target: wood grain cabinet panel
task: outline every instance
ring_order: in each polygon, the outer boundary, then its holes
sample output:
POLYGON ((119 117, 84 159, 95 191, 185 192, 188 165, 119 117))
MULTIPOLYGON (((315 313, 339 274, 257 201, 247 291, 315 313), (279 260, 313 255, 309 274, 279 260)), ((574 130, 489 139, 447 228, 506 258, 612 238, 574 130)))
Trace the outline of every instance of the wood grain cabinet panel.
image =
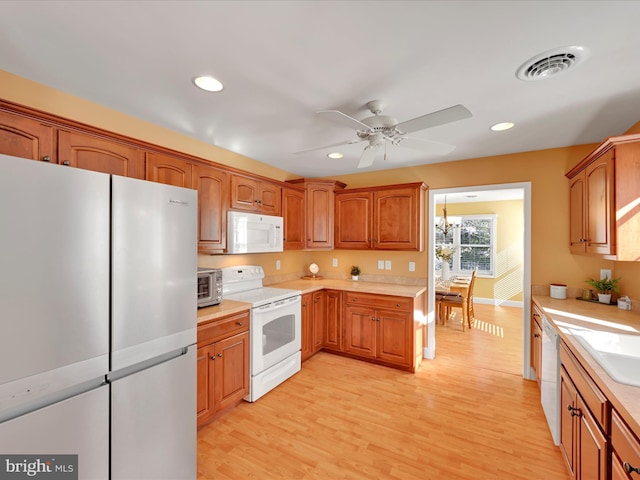
POLYGON ((54 131, 53 127, 39 121, 15 115, 4 111, 0 111, 0 153, 17 157, 28 159, 55 162, 53 142, 54 136, 54 131))
POLYGON ((335 247, 347 249, 364 249, 420 251, 424 250, 424 193, 427 187, 422 183, 407 184, 345 190, 336 193, 335 222, 335 247))
POLYGON ((283 188, 282 195, 282 206, 284 233, 283 236, 283 245, 285 250, 299 250, 305 248, 305 191, 293 188, 283 188))
POLYGON ((531 366, 534 372, 536 381, 540 389, 541 375, 541 369, 542 365, 541 361, 542 351, 542 310, 534 303, 532 303, 531 310, 531 366))
POLYGON ((621 417, 616 410, 612 410, 611 447, 612 445, 612 476, 613 480, 635 480, 640 479, 640 441, 637 437, 621 417))
POLYGON ((154 153, 147 153, 146 170, 146 179, 150 181, 186 188, 192 188, 192 164, 180 158, 162 154, 154 153))
POLYGON ((235 314, 228 315, 214 321, 198 326, 197 377, 197 423, 198 427, 205 425, 242 401, 249 392, 250 366, 250 340, 249 335, 250 315, 249 310, 235 314))
POLYGON ((135 178, 144 179, 145 152, 141 149, 117 142, 102 138, 89 134, 60 130, 58 130, 58 164, 105 173, 135 178))
POLYGON ((223 253, 227 247, 227 216, 229 200, 228 177, 226 171, 213 167, 198 165, 194 165, 192 171, 192 187, 198 191, 198 250, 203 253, 223 253))
POLYGON ((231 179, 230 186, 231 192, 230 207, 234 209, 279 216, 282 214, 282 187, 274 183, 266 182, 256 178, 241 175, 231 174, 231 179))
POLYGON ((343 340, 342 327, 343 323, 342 300, 342 292, 335 290, 325 290, 324 311, 322 338, 322 347, 326 350, 338 352, 343 351, 343 340))
POLYGON ((637 173, 640 168, 640 134, 609 138, 570 171, 566 174, 570 182, 570 252, 598 256, 608 259, 623 261, 640 261, 640 242, 636 241, 640 233, 640 205, 637 200, 640 196, 640 177, 637 173))

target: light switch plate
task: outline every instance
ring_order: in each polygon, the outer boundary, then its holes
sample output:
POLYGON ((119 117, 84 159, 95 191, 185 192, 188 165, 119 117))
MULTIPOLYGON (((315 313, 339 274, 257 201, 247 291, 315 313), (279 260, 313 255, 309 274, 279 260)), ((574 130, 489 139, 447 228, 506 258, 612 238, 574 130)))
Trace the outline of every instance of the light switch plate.
POLYGON ((332 261, 332 265, 333 267, 337 267, 338 266, 338 262, 337 258, 333 258, 332 261))
POLYGON ((281 262, 280 260, 276 260, 276 270, 280 270, 281 266, 281 262))
POLYGON ((384 270, 385 266, 384 264, 384 260, 378 260, 378 269, 380 270, 384 270))
POLYGON ((409 262, 408 268, 410 272, 415 272, 415 262, 411 261, 412 262, 409 262))
POLYGON ((607 278, 611 279, 612 277, 612 271, 609 269, 600 269, 600 279, 604 279, 607 278))
POLYGON ((390 260, 386 260, 385 263, 385 269, 387 270, 391 270, 391 262, 390 260))

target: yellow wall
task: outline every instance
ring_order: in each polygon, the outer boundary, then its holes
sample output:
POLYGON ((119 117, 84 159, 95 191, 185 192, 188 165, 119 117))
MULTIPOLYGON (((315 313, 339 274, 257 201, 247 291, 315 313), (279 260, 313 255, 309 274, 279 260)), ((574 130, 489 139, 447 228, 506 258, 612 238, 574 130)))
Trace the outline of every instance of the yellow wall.
MULTIPOLYGON (((598 276, 599 268, 612 268, 615 276, 623 277, 620 283, 624 293, 640 299, 640 284, 631 282, 633 278, 640 278, 640 263, 607 261, 570 254, 568 248, 568 217, 569 205, 568 182, 563 175, 593 149, 596 145, 582 145, 570 147, 521 153, 341 176, 337 179, 352 187, 422 181, 434 189, 519 182, 532 182, 532 284, 545 285, 554 282, 566 283, 571 287, 583 288, 586 277, 598 276)), ((297 177, 295 175, 144 121, 30 81, 0 70, 1 96, 7 100, 177 150, 280 180, 297 177)), ((392 260, 392 270, 384 271, 384 275, 405 277, 421 280, 427 276, 427 253, 333 251, 329 252, 290 252, 242 256, 200 256, 200 264, 212 266, 245 263, 262 263, 268 276, 294 274, 304 271, 310 261, 318 262, 322 271, 338 275, 347 275, 350 264, 358 263, 365 274, 378 275, 377 259, 392 260), (408 272, 408 261, 416 261, 416 273, 408 272), (276 259, 282 259, 281 271, 274 270, 276 259), (337 258, 339 266, 335 268, 331 266, 331 258, 337 258)), ((640 123, 633 126, 630 132, 640 132, 640 123)), ((429 212, 425 208, 425 222, 429 212)))

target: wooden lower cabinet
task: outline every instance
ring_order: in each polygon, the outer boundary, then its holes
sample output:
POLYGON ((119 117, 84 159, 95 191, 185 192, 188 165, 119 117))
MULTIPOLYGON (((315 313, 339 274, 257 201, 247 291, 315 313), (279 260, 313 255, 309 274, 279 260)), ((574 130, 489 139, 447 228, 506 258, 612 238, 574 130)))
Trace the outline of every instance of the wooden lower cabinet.
POLYGON ((542 355, 542 315, 541 311, 537 305, 532 304, 531 327, 531 366, 535 374, 535 380, 540 388, 542 361, 541 359, 542 355))
POLYGON ((229 315, 198 327, 197 376, 197 425, 200 427, 210 422, 223 413, 240 403, 249 392, 250 363, 249 310, 238 314, 229 315))
POLYGON ((571 359, 568 351, 564 345, 561 349, 562 368, 561 366, 560 399, 561 433, 560 448, 572 479, 581 480, 608 480, 608 468, 609 442, 607 434, 608 424, 608 412, 609 405, 606 399, 595 385, 591 384, 589 379, 576 362, 571 359))
POLYGON ((422 330, 414 324, 413 298, 399 297, 385 295, 357 294, 347 291, 344 295, 344 353, 373 360, 385 364, 414 371, 417 366, 415 361, 416 335, 422 330))
POLYGON ((307 293, 302 296, 302 350, 301 348, 302 361, 306 360, 322 349, 323 326, 325 315, 325 295, 323 290, 319 291, 307 293))
POLYGON ((640 440, 632 431, 616 411, 612 410, 611 436, 612 456, 612 480, 635 480, 640 479, 640 440))
POLYGON ((339 352, 343 350, 342 319, 342 292, 335 290, 325 290, 325 295, 324 310, 325 308, 322 339, 322 347, 326 350, 339 352))

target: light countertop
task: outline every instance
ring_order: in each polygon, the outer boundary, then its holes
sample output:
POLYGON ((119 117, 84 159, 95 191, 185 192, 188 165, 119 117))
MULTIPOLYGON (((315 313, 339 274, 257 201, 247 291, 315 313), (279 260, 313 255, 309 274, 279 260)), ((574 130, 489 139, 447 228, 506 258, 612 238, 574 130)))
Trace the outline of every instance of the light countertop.
POLYGON ((356 281, 351 280, 333 279, 324 278, 322 279, 300 279, 269 285, 271 287, 301 290, 303 294, 323 289, 332 289, 344 291, 385 295, 390 295, 415 298, 427 291, 425 286, 409 285, 375 282, 369 282, 360 280, 356 281))
POLYGON ((570 333, 562 331, 562 327, 577 326, 597 331, 640 334, 640 313, 622 310, 614 306, 604 305, 573 299, 560 300, 551 298, 547 296, 533 296, 534 301, 543 309, 548 320, 555 324, 562 340, 576 356, 585 369, 615 408, 636 433, 640 435, 640 388, 619 383, 612 379, 608 374, 592 356, 570 333))
POLYGON ((225 316, 241 312, 245 310, 249 310, 251 308, 251 304, 232 300, 224 300, 218 305, 201 308, 198 309, 197 316, 198 325, 219 319, 225 316))

